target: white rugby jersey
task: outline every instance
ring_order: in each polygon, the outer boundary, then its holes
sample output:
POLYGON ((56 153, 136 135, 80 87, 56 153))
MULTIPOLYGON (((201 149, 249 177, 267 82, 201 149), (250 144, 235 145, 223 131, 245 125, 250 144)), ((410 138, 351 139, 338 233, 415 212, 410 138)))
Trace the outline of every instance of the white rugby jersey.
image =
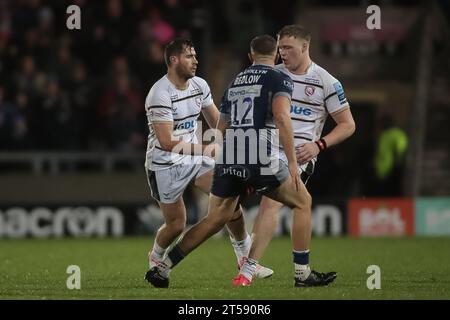
POLYGON ((180 90, 175 87, 165 75, 152 86, 146 98, 145 107, 148 121, 149 131, 145 165, 146 168, 154 171, 166 169, 176 164, 191 164, 195 162, 193 156, 174 153, 162 150, 153 127, 153 122, 164 121, 168 121, 173 122, 173 136, 183 141, 194 143, 198 142, 196 134, 198 124, 197 120, 203 108, 213 105, 213 101, 210 89, 206 81, 199 77, 194 77, 188 80, 188 88, 184 90, 180 90))
POLYGON ((283 63, 275 66, 275 68, 288 75, 294 81, 294 88, 291 103, 291 118, 294 131, 295 145, 317 140, 320 139, 326 118, 329 114, 349 108, 349 104, 345 96, 343 88, 339 81, 330 74, 324 69, 313 62, 305 74, 301 75, 294 74, 287 70, 283 63))

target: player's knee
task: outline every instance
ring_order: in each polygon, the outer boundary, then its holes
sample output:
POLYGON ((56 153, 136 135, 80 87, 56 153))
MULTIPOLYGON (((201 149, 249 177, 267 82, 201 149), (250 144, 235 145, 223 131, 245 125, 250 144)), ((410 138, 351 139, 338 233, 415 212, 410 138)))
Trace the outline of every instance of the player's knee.
POLYGON ((312 206, 312 197, 309 192, 306 192, 304 197, 304 201, 303 201, 305 206, 310 207, 312 206))
POLYGON ((210 228, 217 231, 224 227, 227 222, 228 222, 227 217, 225 217, 222 215, 216 215, 212 216, 208 216, 205 218, 210 226, 210 228))
POLYGON ((231 221, 236 221, 242 218, 243 216, 242 210, 239 207, 238 210, 234 211, 233 215, 230 220, 231 221))
POLYGON ((181 234, 184 230, 186 226, 186 219, 180 219, 182 218, 174 220, 173 220, 166 222, 167 227, 174 233, 177 234, 181 234))
POLYGON ((297 197, 295 203, 295 207, 299 208, 300 209, 306 209, 311 208, 312 204, 312 198, 309 192, 305 191, 301 196, 297 197))
POLYGON ((260 211, 260 214, 263 216, 276 216, 280 209, 281 209, 282 205, 281 203, 274 201, 266 201, 260 211))

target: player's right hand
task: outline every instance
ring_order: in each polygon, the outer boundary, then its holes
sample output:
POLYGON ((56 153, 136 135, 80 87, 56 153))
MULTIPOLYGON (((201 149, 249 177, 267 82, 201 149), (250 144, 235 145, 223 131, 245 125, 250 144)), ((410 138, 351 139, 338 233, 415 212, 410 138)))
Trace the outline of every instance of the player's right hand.
POLYGON ((296 152, 297 162, 301 165, 307 163, 318 155, 320 151, 319 147, 314 142, 310 142, 308 143, 304 143, 300 145, 296 146, 296 152))

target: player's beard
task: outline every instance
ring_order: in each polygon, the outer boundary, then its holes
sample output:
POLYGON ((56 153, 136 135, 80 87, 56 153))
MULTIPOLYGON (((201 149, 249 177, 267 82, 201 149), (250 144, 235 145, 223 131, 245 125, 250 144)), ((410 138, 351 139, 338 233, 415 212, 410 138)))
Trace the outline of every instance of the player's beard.
POLYGON ((190 79, 195 76, 195 71, 193 72, 188 70, 187 68, 180 65, 178 65, 176 69, 176 72, 179 78, 184 80, 186 81, 190 79))

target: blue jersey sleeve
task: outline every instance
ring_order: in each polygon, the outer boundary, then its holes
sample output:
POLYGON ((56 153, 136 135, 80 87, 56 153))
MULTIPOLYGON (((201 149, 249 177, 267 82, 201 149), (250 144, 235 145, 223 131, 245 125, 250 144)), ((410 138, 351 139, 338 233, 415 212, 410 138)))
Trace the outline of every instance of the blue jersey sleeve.
POLYGON ((230 112, 231 105, 229 100, 228 99, 228 89, 227 89, 224 94, 221 100, 221 101, 219 109, 221 113, 226 114, 230 114, 231 110, 230 112))
POLYGON ((294 87, 293 81, 286 75, 283 74, 279 72, 278 71, 275 75, 274 80, 274 86, 273 97, 275 97, 279 95, 285 96, 290 100, 291 100, 292 94, 294 87))

